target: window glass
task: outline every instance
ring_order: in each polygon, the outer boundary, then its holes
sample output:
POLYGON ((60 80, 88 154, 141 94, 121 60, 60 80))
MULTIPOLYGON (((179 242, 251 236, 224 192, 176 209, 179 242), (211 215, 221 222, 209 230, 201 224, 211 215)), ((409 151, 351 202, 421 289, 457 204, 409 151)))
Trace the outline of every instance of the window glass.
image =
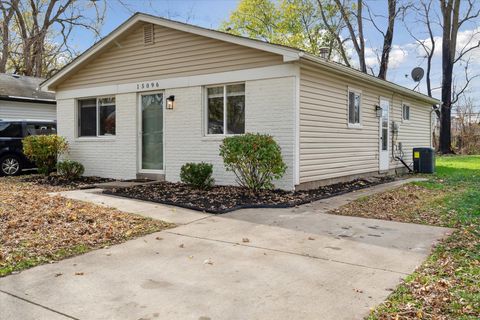
POLYGON ((21 138, 22 136, 22 127, 21 123, 17 123, 3 122, 4 123, 0 123, 0 137, 17 138, 21 138))
POLYGON ((226 85, 215 87, 207 88, 207 98, 208 102, 207 109, 207 121, 208 119, 207 130, 207 134, 243 134, 245 131, 245 83, 240 84, 226 85), (226 129, 224 127, 226 123, 226 129))
POLYGON ((115 105, 115 97, 102 97, 104 98, 98 98, 99 106, 111 105, 115 105))
POLYGON ((208 134, 224 134, 224 91, 224 86, 221 87, 215 87, 207 89, 208 103, 208 134))
POLYGON ((240 84, 236 85, 227 86, 227 134, 243 134, 245 131, 245 84, 240 84))
POLYGON ((84 100, 79 100, 78 104, 79 112, 78 110, 79 128, 79 136, 96 136, 96 99, 86 99, 84 100))
POLYGON ((348 120, 350 124, 359 124, 360 122, 360 105, 361 95, 358 93, 350 91, 349 94, 349 102, 348 100, 349 111, 348 120))
POLYGON ((99 124, 99 129, 100 131, 99 135, 115 135, 116 128, 116 124, 115 105, 108 105, 106 106, 100 106, 99 109, 99 114, 100 112, 99 119, 100 123, 99 124))
POLYGON ((27 124, 26 128, 27 130, 27 135, 46 135, 55 134, 56 132, 55 126, 52 124, 27 124))
POLYGON ((98 98, 79 100, 78 103, 78 117, 79 125, 78 135, 81 137, 110 135, 115 135, 116 131, 116 114, 115 97, 101 97, 103 98, 98 98))
POLYGON ((410 106, 406 105, 403 105, 403 119, 405 120, 409 120, 410 118, 410 106))

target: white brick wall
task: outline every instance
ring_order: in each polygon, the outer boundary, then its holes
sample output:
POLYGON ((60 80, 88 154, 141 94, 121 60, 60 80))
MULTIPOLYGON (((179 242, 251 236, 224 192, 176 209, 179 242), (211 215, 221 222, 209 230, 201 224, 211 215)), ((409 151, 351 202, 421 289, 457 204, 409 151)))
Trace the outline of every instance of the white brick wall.
MULTIPOLYGON (((204 161, 214 164, 214 177, 217 184, 235 184, 235 178, 233 174, 225 171, 222 159, 219 155, 219 147, 223 137, 205 137, 205 116, 202 86, 166 90, 166 96, 174 95, 176 105, 174 110, 166 110, 165 146, 166 164, 165 172, 167 181, 179 181, 180 166, 187 162, 197 162, 204 161)), ((293 114, 295 81, 294 77, 281 78, 250 81, 246 81, 246 111, 245 122, 247 132, 258 132, 272 134, 281 147, 284 160, 288 167, 287 173, 275 186, 286 189, 293 189, 293 177, 294 123, 293 114)))
MULTIPOLYGON (((137 172, 137 93, 116 94, 117 112, 117 134, 115 138, 103 140, 97 139, 90 140, 75 139, 75 99, 58 100, 58 132, 69 140, 71 148, 70 158, 79 161, 85 165, 87 175, 127 179, 134 178, 137 172)), ((165 110, 165 173, 167 181, 178 181, 181 166, 185 163, 205 161, 214 164, 214 177, 217 184, 235 184, 234 175, 225 171, 219 152, 219 146, 223 137, 204 137, 205 120, 203 90, 201 86, 165 90, 165 96, 175 95, 175 110, 165 110)), ((293 175, 294 161, 294 115, 295 77, 280 78, 250 81, 246 81, 246 131, 272 134, 282 148, 282 153, 288 169, 284 177, 275 184, 278 188, 293 189, 294 185, 293 175)))
POLYGON ((81 162, 85 167, 85 175, 90 176, 110 177, 120 179, 131 179, 136 177, 137 169, 137 157, 136 153, 137 147, 137 123, 136 112, 137 108, 136 93, 130 93, 116 95, 116 136, 103 138, 76 138, 75 99, 57 100, 57 109, 58 134, 67 138, 70 145, 70 153, 65 157, 81 162))

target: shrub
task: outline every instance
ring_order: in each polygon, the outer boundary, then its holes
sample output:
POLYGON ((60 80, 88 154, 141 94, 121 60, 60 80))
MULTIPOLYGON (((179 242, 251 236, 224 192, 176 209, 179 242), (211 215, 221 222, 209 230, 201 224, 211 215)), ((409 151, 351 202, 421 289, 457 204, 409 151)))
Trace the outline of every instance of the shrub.
POLYGON ((55 169, 58 156, 62 154, 68 150, 68 144, 64 138, 56 135, 36 135, 32 136, 29 136, 23 139, 23 151, 26 157, 38 167, 39 172, 45 175, 49 175, 55 169))
POLYGON ((250 134, 228 137, 224 139, 220 149, 220 154, 223 158, 224 163, 226 170, 232 172, 236 175, 237 181, 241 186, 254 190, 265 189, 270 189, 274 186, 272 182, 275 179, 280 179, 286 171, 287 165, 282 161, 281 149, 272 136, 263 134, 250 134))
POLYGON ((187 163, 181 167, 181 171, 180 176, 181 180, 185 183, 199 189, 208 189, 212 187, 214 183, 214 179, 212 177, 213 169, 213 165, 206 163, 203 162, 199 163, 187 163))
POLYGON ((58 162, 57 167, 57 173, 64 178, 68 180, 73 180, 77 179, 83 175, 84 171, 84 166, 80 163, 76 161, 70 160, 66 160, 58 162))

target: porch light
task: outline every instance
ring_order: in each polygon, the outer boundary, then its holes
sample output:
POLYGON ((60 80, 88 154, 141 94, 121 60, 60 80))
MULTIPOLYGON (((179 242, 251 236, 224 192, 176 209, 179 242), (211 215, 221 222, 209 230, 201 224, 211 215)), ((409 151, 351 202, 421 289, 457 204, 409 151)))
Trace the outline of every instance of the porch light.
POLYGON ((376 116, 380 118, 382 115, 382 110, 383 110, 379 105, 375 105, 375 108, 376 116))
POLYGON ((174 109, 174 105, 175 97, 174 95, 170 95, 170 96, 166 98, 166 109, 170 110, 174 109))

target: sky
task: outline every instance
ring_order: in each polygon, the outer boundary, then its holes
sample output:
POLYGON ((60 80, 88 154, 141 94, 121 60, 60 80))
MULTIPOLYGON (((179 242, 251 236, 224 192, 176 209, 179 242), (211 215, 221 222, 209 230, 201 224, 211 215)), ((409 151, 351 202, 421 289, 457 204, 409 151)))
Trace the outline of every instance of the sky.
MULTIPOLYGON (((106 12, 106 18, 101 30, 101 36, 105 36, 128 18, 135 12, 143 12, 213 29, 217 29, 222 22, 228 18, 230 14, 237 6, 239 0, 106 0, 107 5, 106 12)), ((427 35, 418 31, 423 29, 417 21, 418 17, 413 11, 405 18, 405 22, 397 21, 394 37, 392 50, 390 54, 390 64, 387 79, 391 81, 412 89, 418 84, 410 78, 411 70, 415 67, 426 67, 424 54, 409 33, 408 29, 412 30, 420 39, 428 39, 427 35)), ((382 36, 367 22, 364 27, 367 48, 366 52, 367 64, 374 68, 378 65, 375 51, 381 50, 383 42, 382 36)), ((480 41, 480 21, 476 21, 477 25, 469 24, 464 26, 459 34, 458 47, 467 46, 480 41), (472 38, 477 31, 478 33, 472 38)), ((436 50, 434 58, 432 73, 432 87, 437 88, 433 92, 433 96, 440 98, 441 70, 441 57, 440 50, 436 50)), ((366 0, 376 18, 377 24, 381 29, 386 29, 386 19, 380 16, 387 11, 386 0, 366 0)), ((85 31, 81 31, 73 35, 75 48, 80 52, 85 50, 94 43, 95 39, 92 34, 85 31)), ((471 55, 469 71, 470 75, 480 75, 480 49, 475 49, 471 55)), ((468 95, 472 97, 476 104, 480 106, 480 76, 471 82, 468 95)), ((458 67, 454 73, 458 79, 464 79, 464 72, 462 67, 458 67)), ((417 90, 426 93, 425 78, 419 84, 417 90)), ((440 29, 436 27, 436 33, 440 37, 436 40, 441 42, 440 29)), ((441 43, 439 42, 436 47, 441 49, 441 43)), ((353 54, 353 48, 349 48, 353 54)))

